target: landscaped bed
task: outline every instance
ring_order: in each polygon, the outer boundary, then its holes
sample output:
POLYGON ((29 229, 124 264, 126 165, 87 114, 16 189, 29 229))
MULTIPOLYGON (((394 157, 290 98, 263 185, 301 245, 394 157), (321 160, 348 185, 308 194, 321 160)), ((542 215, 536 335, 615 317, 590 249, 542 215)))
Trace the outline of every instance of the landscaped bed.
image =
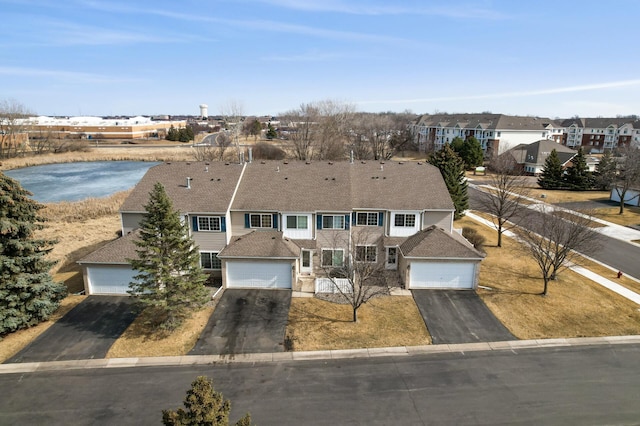
POLYGON ((372 347, 412 346, 429 344, 431 340, 423 320, 412 297, 408 296, 386 296, 373 299, 358 309, 358 323, 352 322, 352 311, 349 305, 328 302, 314 298, 292 298, 286 335, 294 351, 365 348, 372 347))

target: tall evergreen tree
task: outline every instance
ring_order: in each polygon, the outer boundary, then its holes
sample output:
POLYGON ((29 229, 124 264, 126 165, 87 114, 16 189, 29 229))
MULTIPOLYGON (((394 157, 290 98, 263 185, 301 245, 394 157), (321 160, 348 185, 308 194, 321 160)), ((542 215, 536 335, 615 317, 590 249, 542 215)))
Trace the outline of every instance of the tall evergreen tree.
POLYGON ((602 156, 599 163, 597 164, 594 178, 595 184, 599 189, 604 190, 611 190, 613 182, 615 182, 617 173, 617 163, 613 158, 610 151, 606 151, 602 156))
POLYGON ((204 285, 207 278, 200 267, 198 249, 189 235, 187 225, 182 223, 178 213, 174 208, 161 183, 156 183, 150 194, 149 201, 145 207, 146 213, 140 224, 139 238, 135 241, 138 258, 129 260, 133 268, 138 272, 130 286, 129 293, 133 295, 141 306, 152 310, 154 321, 153 325, 169 330, 175 329, 190 314, 190 310, 199 308, 206 303, 208 293, 204 285))
POLYGON ((484 154, 481 143, 474 137, 472 136, 464 140, 458 136, 454 138, 451 143, 451 147, 460 157, 464 161, 465 169, 470 169, 482 165, 484 160, 484 154))
POLYGON ((49 271, 55 262, 46 259, 46 254, 50 252, 55 241, 36 239, 33 232, 43 228, 44 218, 37 213, 43 206, 29 198, 32 194, 22 188, 18 182, 0 173, 0 335, 37 324, 45 320, 59 307, 59 303, 66 294, 66 288, 63 284, 54 282, 49 271))
POLYGON ((167 134, 166 139, 170 141, 178 141, 179 139, 179 133, 177 129, 172 125, 171 125, 167 132, 167 134))
POLYGON ((464 212, 469 209, 468 186, 465 175, 465 169, 463 160, 453 151, 449 144, 445 144, 441 150, 432 154, 427 162, 439 168, 442 175, 455 207, 454 219, 459 219, 464 216, 464 212))
POLYGON ((572 160, 572 165, 567 170, 565 181, 568 187, 573 190, 587 190, 592 188, 593 184, 592 176, 588 169, 587 163, 582 148, 580 148, 572 160))
POLYGON ((538 180, 538 185, 545 189, 559 189, 563 187, 563 172, 562 165, 555 149, 553 149, 545 161, 542 172, 538 180))

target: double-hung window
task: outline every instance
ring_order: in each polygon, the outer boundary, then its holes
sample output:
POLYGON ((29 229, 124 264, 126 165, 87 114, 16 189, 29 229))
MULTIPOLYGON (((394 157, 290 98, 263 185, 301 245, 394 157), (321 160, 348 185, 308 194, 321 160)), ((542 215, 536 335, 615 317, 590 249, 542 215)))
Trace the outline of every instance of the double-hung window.
POLYGON ((198 216, 198 231, 221 231, 221 224, 220 217, 204 216, 198 216))
POLYGON ((356 224, 359 226, 378 226, 378 212, 358 212, 356 215, 356 224))
POLYGON ((356 261, 361 262, 376 262, 377 258, 377 246, 356 246, 356 261))
POLYGON ((273 216, 270 214, 250 214, 250 228, 272 228, 272 222, 273 216))
POLYGON ((286 215, 286 225, 288 229, 308 229, 308 217, 306 216, 286 215))
POLYGON ((201 267, 204 269, 217 270, 221 270, 221 260, 217 257, 218 253, 216 252, 200 252, 200 259, 201 267))
POLYGON ((322 220, 322 225, 323 229, 345 229, 345 217, 342 215, 323 215, 322 220))
POLYGON ((322 259, 321 259, 323 267, 340 267, 344 265, 344 249, 322 249, 322 259))
POLYGON ((395 214, 394 223, 395 227, 415 227, 416 219, 416 215, 414 214, 395 214))

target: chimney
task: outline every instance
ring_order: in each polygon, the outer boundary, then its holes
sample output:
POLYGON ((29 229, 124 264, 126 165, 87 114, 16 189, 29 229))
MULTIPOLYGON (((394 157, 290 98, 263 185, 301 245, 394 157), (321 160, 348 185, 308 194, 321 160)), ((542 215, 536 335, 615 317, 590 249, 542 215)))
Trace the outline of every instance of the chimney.
POLYGON ((186 187, 188 188, 186 189, 191 189, 191 187, 190 183, 192 179, 191 177, 187 177, 186 179, 187 183, 186 187))

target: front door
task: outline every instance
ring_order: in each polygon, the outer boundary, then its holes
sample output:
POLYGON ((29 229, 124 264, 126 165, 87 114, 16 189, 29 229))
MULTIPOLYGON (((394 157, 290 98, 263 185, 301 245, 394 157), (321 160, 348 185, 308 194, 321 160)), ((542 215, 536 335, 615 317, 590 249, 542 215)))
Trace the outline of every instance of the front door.
POLYGON ((300 272, 303 274, 309 274, 309 276, 312 272, 312 254, 311 250, 302 250, 301 253, 301 265, 300 272))
POLYGON ((386 269, 393 269, 393 270, 397 269, 397 247, 387 247, 386 265, 386 269))

